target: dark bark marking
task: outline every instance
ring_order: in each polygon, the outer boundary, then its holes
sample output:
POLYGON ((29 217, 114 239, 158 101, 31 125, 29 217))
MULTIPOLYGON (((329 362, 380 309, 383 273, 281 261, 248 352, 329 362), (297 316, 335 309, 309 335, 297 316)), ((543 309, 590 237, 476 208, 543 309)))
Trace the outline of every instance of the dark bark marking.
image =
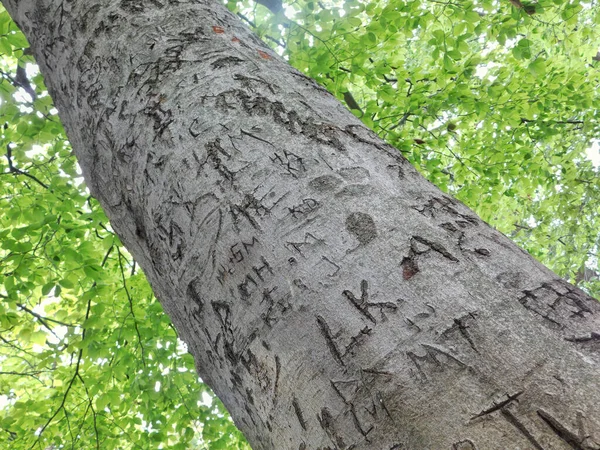
POLYGON ((341 270, 341 266, 340 266, 325 256, 321 256, 323 257, 321 259, 331 265, 335 268, 335 271, 332 273, 327 274, 328 277, 333 277, 341 270))
POLYGON ((252 292, 251 293, 252 286, 256 287, 259 285, 250 274, 246 274, 245 280, 238 284, 238 290, 240 297, 243 301, 247 301, 250 299, 252 292))
POLYGON ((260 241, 255 237, 253 236, 250 242, 246 242, 243 240, 232 245, 231 245, 229 250, 230 256, 228 262, 232 264, 238 263, 244 261, 244 259, 250 255, 251 249, 260 241))
POLYGON ((355 379, 350 380, 340 380, 338 381, 330 380, 331 385, 337 394, 342 400, 346 405, 349 404, 349 398, 353 397, 360 388, 360 381, 355 379))
POLYGON ((399 179, 403 179, 405 176, 404 169, 399 165, 394 164, 392 165, 388 165, 387 168, 396 172, 397 176, 399 179))
POLYGON ((504 408, 500 410, 503 417, 512 425, 533 445, 536 450, 544 450, 544 449, 522 422, 518 420, 518 418, 507 409, 504 408))
POLYGON ((465 439, 452 444, 452 450, 477 450, 477 448, 474 443, 474 442, 469 439, 465 439))
POLYGON ((304 291, 309 290, 308 286, 303 282, 303 280, 298 278, 293 280, 293 285, 297 287, 301 290, 304 291))
POLYGON ((368 438, 368 434, 374 429, 374 425, 371 425, 366 431, 363 427, 357 415, 355 405, 351 403, 349 404, 350 408, 350 412, 352 416, 353 420, 353 423, 355 427, 364 438, 366 442, 371 442, 368 438))
POLYGON ((421 329, 414 321, 407 317, 405 317, 405 322, 410 326, 408 327, 413 327, 417 329, 417 332, 420 332, 421 330, 421 329))
POLYGON ((232 205, 230 209, 233 219, 234 225, 238 225, 240 216, 248 220, 252 227, 260 232, 261 228, 257 221, 250 212, 252 209, 254 215, 260 217, 267 215, 270 211, 257 199, 248 193, 245 197, 242 203, 238 205, 236 204, 232 205))
POLYGON ((374 221, 371 215, 360 212, 355 212, 346 217, 345 224, 347 230, 350 234, 354 235, 361 245, 366 245, 375 239, 378 235, 374 221))
POLYGON ((480 223, 477 217, 460 213, 452 206, 459 204, 456 200, 450 197, 433 197, 421 206, 413 206, 413 208, 423 215, 427 217, 435 218, 439 212, 444 214, 456 217, 455 223, 459 225, 462 229, 471 226, 476 226, 480 223))
POLYGON ((585 342, 597 341, 600 342, 600 333, 595 332, 591 332, 590 335, 586 336, 580 336, 578 337, 576 336, 564 338, 566 340, 570 342, 582 343, 585 342))
POLYGON ((245 352, 240 351, 239 361, 240 361, 247 371, 257 382, 264 393, 266 393, 270 390, 272 385, 270 376, 272 371, 270 366, 266 364, 263 360, 259 360, 253 352, 249 349, 247 349, 248 345, 256 338, 256 334, 258 334, 258 330, 255 329, 242 348, 246 348, 245 352))
POLYGON ((372 146, 384 152, 395 161, 406 166, 407 168, 412 169, 412 167, 398 149, 384 142, 371 130, 364 125, 348 125, 342 130, 356 141, 362 143, 372 146))
POLYGON ((455 225, 450 222, 446 222, 439 225, 442 228, 451 233, 457 232, 458 230, 455 225))
POLYGON ((303 416, 303 414, 298 401, 296 397, 294 396, 292 401, 292 405, 299 422, 303 430, 307 431, 307 423, 303 416))
MULTIPOLYGON (((467 367, 467 364, 452 355, 448 350, 428 344, 422 343, 421 345, 427 349, 427 350, 432 352, 432 355, 436 354, 441 354, 459 364, 460 366, 467 367)), ((435 356, 431 356, 434 358, 435 359, 435 356)), ((436 361, 440 362, 437 359, 436 360, 436 361)))
POLYGON ((188 284, 187 289, 187 295, 198 307, 198 313, 201 313, 204 307, 204 302, 200 295, 198 285, 199 287, 200 281, 197 277, 188 284))
POLYGON ((518 299, 519 303, 528 310, 532 312, 541 317, 554 326, 558 327, 559 329, 563 329, 564 325, 550 316, 549 313, 544 312, 540 310, 540 306, 546 306, 544 305, 540 305, 541 302, 533 291, 529 291, 525 290, 522 297, 518 299))
POLYGON ((276 94, 276 89, 275 91, 274 86, 262 78, 260 77, 251 77, 241 73, 234 73, 233 79, 237 81, 241 81, 242 86, 248 90, 254 91, 253 83, 259 84, 261 90, 266 86, 272 94, 276 94))
POLYGON ((273 392, 274 396, 274 400, 277 397, 278 393, 277 393, 279 385, 279 380, 281 369, 281 364, 279 356, 275 355, 275 376, 273 392))
POLYGON ((304 240, 301 242, 286 242, 285 246, 288 250, 292 251, 292 249, 297 252, 302 256, 306 258, 306 256, 303 252, 305 247, 310 250, 320 245, 326 244, 323 239, 318 238, 311 233, 306 232, 304 236, 304 240))
MULTIPOLYGON (((188 128, 188 132, 194 139, 201 135, 203 132, 207 131, 211 128, 210 127, 202 129, 199 128, 204 124, 200 117, 196 117, 192 122, 188 128)), ((197 153, 193 153, 194 157, 194 158, 199 165, 200 162, 196 154, 197 153)))
POLYGON ((469 367, 465 363, 451 354, 447 350, 428 344, 421 343, 421 345, 425 350, 425 354, 421 356, 411 351, 407 351, 406 354, 416 367, 423 380, 427 380, 428 378, 422 366, 428 363, 433 365, 439 370, 443 370, 445 364, 436 357, 436 355, 442 355, 446 358, 455 362, 462 367, 469 367))
POLYGON ((318 209, 321 205, 317 200, 310 198, 304 198, 301 203, 290 208, 288 207, 290 213, 296 220, 299 216, 301 217, 313 212, 318 209))
POLYGON ((252 390, 248 388, 246 388, 246 397, 251 405, 255 406, 255 403, 252 390))
POLYGON ((334 444, 341 448, 346 448, 344 441, 341 436, 338 435, 335 429, 334 423, 334 419, 331 413, 327 407, 323 407, 321 410, 321 415, 317 414, 317 418, 321 427, 327 434, 334 444))
POLYGON ((599 446, 595 444, 585 444, 584 440, 588 437, 584 436, 579 436, 570 430, 550 414, 540 408, 537 412, 538 416, 547 424, 558 437, 568 444, 575 450, 600 450, 599 446))
POLYGON ((411 351, 407 351, 406 354, 415 366, 420 375, 423 380, 427 380, 428 378, 427 376, 421 367, 418 361, 424 357, 419 357, 414 353, 411 351))
POLYGON ((261 281, 265 281, 264 274, 265 272, 271 274, 269 275, 273 275, 274 273, 271 267, 268 262, 265 258, 261 256, 260 260, 261 260, 262 265, 258 266, 252 266, 253 270, 258 277, 261 281))
POLYGON ((373 400, 371 404, 371 408, 370 408, 367 406, 364 407, 367 412, 374 418, 377 418, 377 407, 374 401, 373 400))
POLYGON ((346 366, 342 359, 342 356, 334 340, 334 337, 329 326, 325 320, 322 316, 317 315, 316 317, 319 328, 322 335, 324 336, 326 344, 335 360, 342 366, 346 366))
POLYGON ((520 391, 516 393, 511 395, 507 395, 507 399, 497 403, 494 402, 492 406, 471 417, 470 420, 473 420, 480 417, 491 414, 496 411, 500 410, 503 408, 516 401, 518 402, 518 397, 523 394, 524 391, 520 391))
POLYGON ((519 303, 527 309, 544 318, 549 323, 560 328, 564 328, 562 321, 577 318, 584 319, 596 313, 600 312, 600 303, 577 288, 560 279, 557 279, 544 283, 540 286, 532 290, 523 290, 523 296, 519 299, 519 303))
POLYGON ((150 98, 146 107, 143 112, 150 117, 151 117, 154 122, 153 126, 156 136, 154 137, 161 137, 164 132, 174 120, 172 111, 169 109, 163 109, 162 104, 166 99, 161 93, 150 98))
POLYGON ((298 178, 300 174, 306 171, 306 169, 303 158, 302 158, 290 151, 284 150, 283 151, 274 153, 270 160, 274 163, 280 166, 284 169, 286 173, 290 175, 294 178, 298 178))
POLYGON ((301 130, 301 134, 307 138, 318 143, 330 146, 341 152, 345 151, 345 147, 337 135, 341 130, 333 124, 325 123, 316 123, 312 117, 308 117, 307 119, 301 122, 302 127, 301 130))
POLYGON ((369 368, 364 368, 363 367, 362 372, 372 374, 378 376, 387 376, 389 377, 394 375, 393 373, 388 371, 380 370, 369 368))
MULTIPOLYGON (((454 262, 460 261, 447 251, 445 247, 438 243, 431 241, 419 236, 413 236, 411 244, 411 248, 413 248, 414 241, 415 242, 422 244, 426 246, 440 254, 446 258, 454 262)), ((422 253, 415 248, 415 252, 418 254, 422 253)))
POLYGON ((229 274, 230 275, 234 273, 234 272, 233 268, 229 268, 224 266, 221 264, 219 269, 217 269, 217 281, 222 285, 224 284, 229 274))
POLYGON ((227 56, 220 58, 211 63, 211 67, 214 69, 220 69, 224 67, 236 66, 243 62, 244 60, 238 57, 234 56, 227 56))
POLYGON ((384 302, 370 303, 368 300, 369 296, 368 291, 368 283, 366 280, 362 280, 361 285, 361 296, 359 300, 350 290, 344 290, 342 294, 358 309, 360 313, 373 323, 376 324, 377 322, 374 316, 369 312, 369 308, 374 307, 379 308, 382 314, 384 309, 394 312, 398 309, 397 305, 391 302, 384 302))
POLYGON ((119 5, 119 9, 120 8, 130 13, 140 13, 144 11, 144 6, 142 0, 122 0, 119 5))
POLYGON ((233 182, 234 178, 234 173, 227 168, 223 163, 220 155, 224 156, 226 159, 230 159, 231 155, 221 146, 220 139, 218 138, 213 141, 205 143, 205 148, 207 152, 206 162, 210 162, 213 168, 225 179, 230 182, 233 182))
POLYGON ((392 415, 386 404, 385 404, 383 396, 381 392, 379 390, 376 394, 376 398, 379 404, 385 412, 390 419, 393 419, 392 415))
POLYGON ((242 129, 240 129, 240 131, 241 135, 245 135, 264 143, 265 143, 271 146, 271 147, 275 147, 272 143, 254 134, 242 129))
POLYGON ((267 310, 261 314, 261 317, 267 326, 272 327, 272 325, 280 320, 291 308, 289 301, 289 293, 275 300, 271 294, 278 289, 276 285, 274 288, 263 290, 263 297, 261 303, 267 303, 267 310))
POLYGON ((368 319, 375 324, 377 323, 376 319, 372 316, 368 310, 367 301, 368 303, 368 283, 366 280, 362 280, 361 285, 361 295, 360 299, 356 298, 356 297, 351 291, 347 290, 343 290, 343 295, 368 319))
POLYGON ((471 348, 477 353, 479 352, 472 337, 468 330, 469 326, 466 324, 477 317, 477 312, 472 312, 467 314, 453 320, 453 325, 442 333, 443 336, 446 336, 456 331, 466 340, 471 348))
POLYGON ((460 261, 447 251, 445 247, 438 243, 430 241, 420 236, 413 236, 410 241, 410 248, 408 256, 403 258, 400 264, 402 268, 404 280, 409 280, 421 271, 420 270, 417 260, 419 255, 426 253, 431 250, 433 250, 448 259, 454 262, 460 261))
POLYGON ((234 347, 235 339, 234 340, 233 329, 231 319, 231 309, 229 305, 223 302, 212 302, 212 307, 220 323, 222 333, 218 334, 223 336, 223 345, 225 357, 234 365, 236 365, 239 359, 239 355, 236 354, 234 347))
POLYGON ((331 175, 323 175, 313 179, 308 183, 308 187, 318 192, 322 193, 331 191, 336 190, 339 185, 343 183, 341 179, 335 176, 331 175))
POLYGON ((351 341, 346 347, 343 356, 349 355, 354 355, 354 348, 360 346, 368 336, 370 336, 372 329, 366 326, 356 335, 351 337, 351 341))
POLYGON ((404 257, 401 263, 403 274, 403 279, 408 280, 415 276, 420 270, 418 266, 417 262, 414 256, 410 256, 408 257, 404 257))

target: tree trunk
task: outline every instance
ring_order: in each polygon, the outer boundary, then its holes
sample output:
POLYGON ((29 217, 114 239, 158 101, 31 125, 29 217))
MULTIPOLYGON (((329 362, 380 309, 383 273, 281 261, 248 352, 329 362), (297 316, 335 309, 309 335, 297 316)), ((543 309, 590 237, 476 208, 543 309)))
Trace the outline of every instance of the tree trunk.
POLYGON ((214 389, 254 449, 598 449, 600 440, 600 304, 565 282, 480 220, 471 210, 433 187, 392 147, 384 143, 327 92, 279 58, 220 4, 206 0, 76 0, 3 0, 6 7, 28 36, 92 194, 101 202, 115 230, 145 272, 155 292, 194 356, 200 377, 214 389))

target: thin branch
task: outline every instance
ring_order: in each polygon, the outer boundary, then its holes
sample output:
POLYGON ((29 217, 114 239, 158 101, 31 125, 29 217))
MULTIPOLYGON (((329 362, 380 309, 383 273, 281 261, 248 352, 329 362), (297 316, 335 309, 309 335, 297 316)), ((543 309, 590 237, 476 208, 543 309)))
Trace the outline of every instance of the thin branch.
POLYGON ((59 324, 64 326, 73 328, 78 325, 71 324, 54 319, 41 315, 30 309, 24 305, 19 303, 15 305, 17 306, 26 312, 37 318, 45 327, 52 331, 49 326, 44 322, 47 321, 59 324))
POLYGON ((44 183, 34 176, 28 173, 17 168, 13 165, 12 156, 12 150, 9 143, 6 147, 7 149, 6 158, 7 158, 9 170, 9 173, 11 173, 19 175, 23 175, 31 179, 46 189, 49 189, 49 186, 44 183))
POLYGON ((58 335, 53 331, 52 327, 46 322, 45 317, 40 315, 41 314, 36 313, 32 310, 21 304, 17 304, 18 307, 22 310, 35 317, 40 323, 43 326, 50 332, 58 339, 60 339, 58 335))
POLYGON ((124 268, 122 262, 122 255, 118 247, 117 250, 119 256, 118 260, 124 289, 129 303, 130 312, 133 318, 134 322, 134 326, 137 334, 139 346, 141 350, 141 357, 143 365, 146 366, 145 357, 145 350, 142 341, 142 337, 138 326, 136 317, 133 308, 133 301, 127 286, 124 268))
POLYGON ((94 423, 93 425, 95 434, 96 442, 96 449, 99 450, 100 448, 100 442, 98 429, 97 424, 97 414, 93 406, 93 398, 90 394, 84 381, 80 374, 77 375, 85 389, 89 402, 89 409, 91 409, 94 423))

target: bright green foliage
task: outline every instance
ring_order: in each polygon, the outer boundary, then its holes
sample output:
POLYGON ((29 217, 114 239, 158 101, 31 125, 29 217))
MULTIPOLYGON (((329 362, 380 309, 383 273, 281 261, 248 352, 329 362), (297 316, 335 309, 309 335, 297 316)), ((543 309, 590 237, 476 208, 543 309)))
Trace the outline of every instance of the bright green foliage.
POLYGON ((32 68, 33 58, 24 55, 25 40, 4 11, 0 15, 0 128, 0 274, 0 449, 50 448, 99 449, 220 449, 249 448, 218 401, 198 379, 191 356, 186 352, 169 320, 154 297, 144 277, 111 229, 96 201, 86 192, 74 158, 40 75, 30 76, 31 87, 18 77, 17 66, 32 68), (25 92, 34 90, 35 100, 25 92))
MULTIPOLYGON (((356 0, 330 2, 299 0, 275 16, 261 6, 229 3, 274 49, 345 102, 361 120, 402 152, 430 181, 472 207, 483 219, 506 234, 546 265, 570 281, 578 281, 586 264, 597 273, 600 238, 600 179, 586 152, 600 135, 600 42, 597 38, 600 25, 600 7, 577 1, 539 0, 517 8, 508 1, 412 1, 394 0, 367 3, 356 0)), ((600 286, 595 282, 580 284, 598 298, 600 286)))
MULTIPOLYGON (((427 1, 335 2, 298 0, 275 16, 261 6, 234 1, 228 5, 295 66, 317 80, 348 105, 356 115, 409 158, 425 176, 472 207, 482 217, 508 235, 559 274, 572 281, 581 281, 586 264, 590 273, 598 272, 600 193, 599 174, 585 154, 594 138, 600 139, 599 108, 600 62, 596 60, 600 9, 583 3, 542 0, 515 7, 508 1, 427 1)), ((144 279, 83 184, 74 159, 40 75, 35 74, 32 58, 24 54, 27 43, 4 11, 0 15, 0 351, 0 449, 54 448, 149 449, 248 449, 218 401, 208 398, 208 388, 197 381, 192 361, 144 279)), ((598 298, 600 282, 593 280, 579 284, 598 298)))

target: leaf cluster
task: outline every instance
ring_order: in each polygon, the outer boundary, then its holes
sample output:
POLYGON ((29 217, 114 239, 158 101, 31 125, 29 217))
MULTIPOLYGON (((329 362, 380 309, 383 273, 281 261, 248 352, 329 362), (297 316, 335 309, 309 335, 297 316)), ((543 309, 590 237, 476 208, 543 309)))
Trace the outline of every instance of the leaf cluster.
MULTIPOLYGON (((431 181, 458 198, 556 272, 599 297, 598 264, 600 197, 598 170, 588 156, 599 136, 598 112, 600 108, 598 43, 593 30, 600 24, 600 11, 578 1, 539 0, 535 2, 480 0, 293 1, 280 6, 277 1, 229 1, 228 6, 284 58, 332 92, 369 126, 406 156, 431 181)), ((3 10, 0 14, 0 320, 0 448, 143 448, 248 448, 221 405, 198 380, 191 359, 141 273, 116 236, 95 200, 90 198, 43 81, 27 51, 26 40, 3 10)))

